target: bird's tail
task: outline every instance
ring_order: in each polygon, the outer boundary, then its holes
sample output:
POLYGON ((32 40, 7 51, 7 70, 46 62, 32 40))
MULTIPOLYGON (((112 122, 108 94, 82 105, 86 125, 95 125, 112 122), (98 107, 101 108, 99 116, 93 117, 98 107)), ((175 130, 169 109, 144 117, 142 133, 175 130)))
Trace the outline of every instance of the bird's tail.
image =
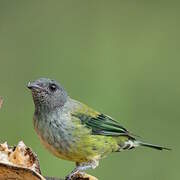
POLYGON ((157 145, 147 143, 139 141, 134 142, 141 146, 147 147, 159 150, 172 150, 169 148, 157 145))

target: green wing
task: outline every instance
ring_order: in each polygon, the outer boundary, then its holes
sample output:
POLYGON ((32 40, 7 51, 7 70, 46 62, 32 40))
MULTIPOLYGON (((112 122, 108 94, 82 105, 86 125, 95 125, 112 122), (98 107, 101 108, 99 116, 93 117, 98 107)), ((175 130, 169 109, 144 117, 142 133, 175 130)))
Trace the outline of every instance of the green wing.
POLYGON ((77 109, 76 110, 76 111, 72 113, 72 117, 73 116, 79 119, 83 125, 84 124, 88 129, 89 127, 92 131, 92 134, 96 135, 115 136, 120 136, 124 135, 133 138, 127 130, 123 127, 116 121, 112 119, 112 118, 108 116, 97 112, 85 105, 83 105, 83 106, 77 109))

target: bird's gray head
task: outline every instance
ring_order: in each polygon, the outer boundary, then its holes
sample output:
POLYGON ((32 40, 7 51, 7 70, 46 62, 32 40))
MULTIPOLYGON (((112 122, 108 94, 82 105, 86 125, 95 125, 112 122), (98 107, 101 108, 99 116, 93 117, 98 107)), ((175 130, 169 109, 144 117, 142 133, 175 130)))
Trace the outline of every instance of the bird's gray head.
POLYGON ((62 107, 65 103, 67 99, 67 93, 64 89, 59 83, 54 80, 53 80, 46 78, 41 78, 37 80, 32 82, 29 82, 27 87, 32 91, 32 94, 36 110, 39 109, 44 108, 48 110, 52 110, 58 107, 62 107))

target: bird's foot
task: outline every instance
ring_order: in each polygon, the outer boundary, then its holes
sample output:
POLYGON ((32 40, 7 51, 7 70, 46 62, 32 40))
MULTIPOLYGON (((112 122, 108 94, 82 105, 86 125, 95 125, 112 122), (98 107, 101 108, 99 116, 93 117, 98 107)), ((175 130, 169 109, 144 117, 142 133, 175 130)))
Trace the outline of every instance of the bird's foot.
POLYGON ((82 171, 84 171, 90 168, 94 169, 94 168, 98 166, 98 161, 94 161, 96 160, 88 162, 82 163, 76 163, 76 166, 74 170, 67 176, 66 176, 65 180, 71 180, 75 179, 74 180, 76 179, 83 178, 83 176, 86 174, 82 171))
POLYGON ((81 178, 83 178, 85 174, 85 172, 76 171, 75 173, 74 171, 72 172, 64 178, 66 179, 64 180, 73 180, 81 178))

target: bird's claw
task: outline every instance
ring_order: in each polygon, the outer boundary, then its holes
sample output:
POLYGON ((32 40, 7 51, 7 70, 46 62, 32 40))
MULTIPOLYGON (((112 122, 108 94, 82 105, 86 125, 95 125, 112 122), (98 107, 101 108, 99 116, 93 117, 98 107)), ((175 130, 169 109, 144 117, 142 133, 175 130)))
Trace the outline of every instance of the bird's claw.
POLYGON ((65 180, 74 180, 82 177, 86 174, 83 172, 75 171, 77 172, 73 172, 65 177, 65 180))

